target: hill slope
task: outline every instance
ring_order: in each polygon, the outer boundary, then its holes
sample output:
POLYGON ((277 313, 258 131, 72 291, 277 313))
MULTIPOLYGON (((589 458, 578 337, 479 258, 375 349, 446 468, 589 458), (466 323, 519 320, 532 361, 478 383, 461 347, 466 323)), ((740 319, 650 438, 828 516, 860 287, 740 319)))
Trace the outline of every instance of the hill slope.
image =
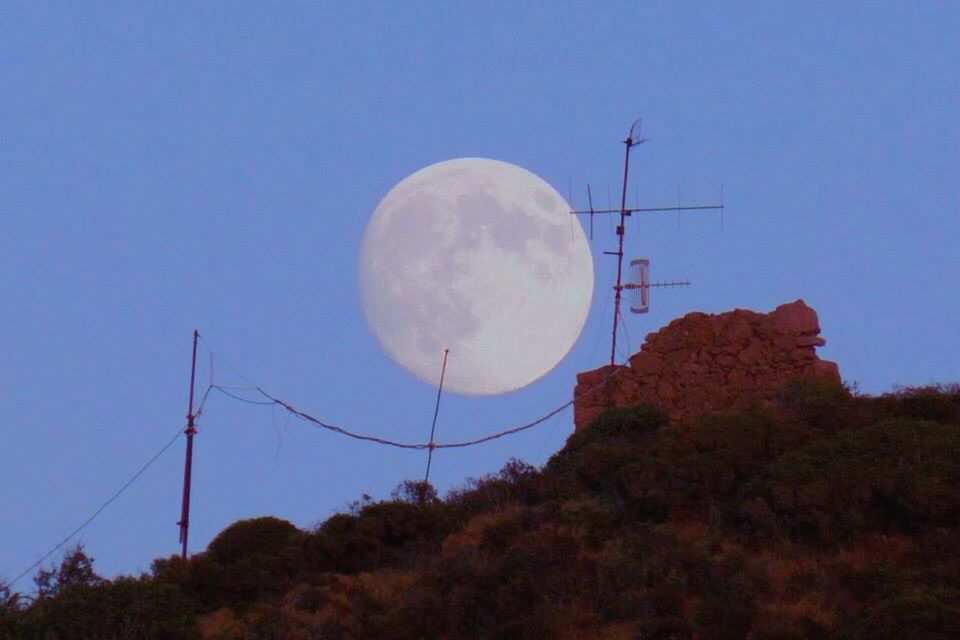
POLYGON ((272 517, 237 522, 220 534, 204 552, 184 561, 176 557, 156 561, 150 575, 101 581, 80 548, 67 557, 60 569, 39 575, 40 597, 28 605, 13 594, 0 594, 0 638, 555 638, 954 638, 960 619, 960 387, 915 389, 878 397, 854 396, 841 387, 820 382, 791 385, 775 405, 672 422, 648 404, 611 411, 576 433, 542 470, 514 461, 496 474, 470 482, 441 500, 420 483, 403 482, 391 500, 360 502, 309 532, 272 517))

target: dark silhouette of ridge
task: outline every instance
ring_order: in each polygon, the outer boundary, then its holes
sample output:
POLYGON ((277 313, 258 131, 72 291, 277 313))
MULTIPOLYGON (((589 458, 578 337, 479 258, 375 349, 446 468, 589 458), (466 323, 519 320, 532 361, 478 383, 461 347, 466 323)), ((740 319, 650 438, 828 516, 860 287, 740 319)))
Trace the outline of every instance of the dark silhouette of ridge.
POLYGON ((517 460, 440 498, 429 485, 407 480, 385 501, 365 497, 310 531, 270 516, 237 522, 218 535, 203 554, 156 559, 149 574, 104 581, 80 546, 70 551, 60 565, 38 574, 35 600, 11 592, 0 593, 0 638, 615 638, 953 638, 960 621, 960 386, 907 389, 877 397, 856 395, 840 385, 808 380, 788 385, 774 402, 739 411, 695 416, 671 422, 659 408, 644 404, 606 411, 588 428, 577 431, 541 470, 517 460))

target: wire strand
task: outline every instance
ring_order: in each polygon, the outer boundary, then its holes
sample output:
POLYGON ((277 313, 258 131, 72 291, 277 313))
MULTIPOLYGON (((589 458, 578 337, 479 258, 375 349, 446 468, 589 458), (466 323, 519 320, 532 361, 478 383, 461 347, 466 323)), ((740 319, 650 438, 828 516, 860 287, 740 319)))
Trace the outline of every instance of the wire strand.
MULTIPOLYGON (((224 395, 241 402, 254 405, 267 406, 278 404, 274 399, 272 399, 265 401, 252 400, 233 393, 218 385, 215 385, 211 388, 215 389, 224 395)), ((263 393, 258 387, 256 391, 263 393)))
MULTIPOLYGON (((262 401, 252 400, 233 393, 226 387, 211 382, 205 391, 194 415, 199 418, 203 411, 212 391, 216 390, 227 397, 244 403, 263 406, 279 406, 292 415, 319 427, 353 439, 410 450, 465 448, 482 444, 531 429, 549 420, 573 405, 577 398, 592 393, 605 385, 615 376, 630 367, 618 365, 596 385, 576 395, 572 399, 533 421, 479 438, 467 441, 444 443, 406 443, 354 432, 318 419, 293 407, 288 403, 268 393, 245 377, 234 367, 211 351, 204 345, 211 357, 224 363, 236 374, 253 387, 248 390, 255 390, 268 400, 262 401)), ((165 453, 173 446, 183 433, 179 426, 174 436, 113 494, 82 523, 45 554, 10 580, 2 584, 3 589, 11 587, 71 541, 95 520, 135 482, 165 453)))
POLYGON ((626 321, 623 315, 622 310, 619 313, 619 321, 623 331, 626 343, 626 356, 622 356, 626 362, 633 353, 632 350, 631 338, 629 332, 626 321))
POLYGON ((424 443, 398 441, 367 434, 360 433, 326 422, 296 408, 289 403, 267 392, 259 386, 257 390, 267 401, 255 401, 226 392, 215 385, 212 387, 227 396, 245 403, 257 405, 276 405, 286 410, 290 414, 319 428, 334 432, 349 438, 402 449, 413 450, 443 449, 462 448, 482 444, 531 429, 541 424, 570 407, 578 398, 596 391, 608 383, 610 379, 630 367, 619 364, 596 385, 577 394, 573 398, 533 421, 479 438, 467 441, 443 443, 428 442, 424 443))
POLYGON ((601 315, 595 337, 593 346, 588 359, 592 360, 599 345, 601 337, 606 334, 602 328, 606 321, 606 315, 607 311, 610 306, 613 290, 612 288, 609 288, 603 305, 601 308, 601 315))
POLYGON ((156 453, 128 480, 89 517, 56 545, 35 562, 16 575, 13 579, 5 583, 3 587, 8 589, 29 573, 41 565, 49 558, 68 543, 88 526, 112 503, 117 499, 160 457, 174 445, 184 431, 179 426, 173 438, 168 442, 156 453))
MULTIPOLYGON (((257 386, 234 365, 212 350, 207 340, 201 334, 199 337, 201 345, 210 354, 211 360, 211 377, 213 372, 212 360, 217 360, 224 365, 230 370, 239 378, 245 382, 253 388, 257 386)), ((215 386, 211 380, 211 386, 215 386)))

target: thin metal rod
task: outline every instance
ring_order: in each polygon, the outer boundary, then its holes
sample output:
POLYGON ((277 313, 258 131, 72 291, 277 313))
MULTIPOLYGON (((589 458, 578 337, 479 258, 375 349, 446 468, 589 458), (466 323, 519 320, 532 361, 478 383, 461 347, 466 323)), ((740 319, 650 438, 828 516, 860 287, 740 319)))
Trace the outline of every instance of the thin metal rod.
POLYGON ((187 558, 187 552, 189 521, 193 449, 193 438, 196 433, 195 422, 195 414, 193 409, 195 385, 197 346, 199 334, 195 329, 193 336, 193 344, 187 422, 185 433, 187 437, 184 471, 184 477, 181 518, 178 523, 180 530, 181 553, 183 558, 187 558))
POLYGON ((623 288, 627 290, 632 290, 668 287, 689 286, 692 282, 685 280, 681 281, 669 281, 645 284, 639 284, 630 283, 623 285, 623 288))
POLYGON ((632 136, 633 128, 624 142, 626 146, 619 224, 616 231, 618 238, 618 250, 616 254, 618 258, 617 277, 615 288, 615 305, 613 319, 611 356, 610 361, 611 366, 615 364, 617 333, 622 291, 622 279, 623 249, 625 233, 624 225, 627 214, 626 201, 629 167, 630 152, 634 142, 632 136))
POLYGON ((435 448, 434 438, 440 403, 449 351, 449 349, 444 349, 441 373, 430 435, 428 449, 428 458, 424 481, 425 485, 429 483, 429 479, 433 453, 435 448))
POLYGON ((570 212, 575 215, 598 214, 619 214, 623 211, 628 216, 634 213, 677 211, 704 210, 720 210, 724 209, 724 205, 691 205, 689 206, 648 207, 643 208, 611 209, 575 210, 570 212))

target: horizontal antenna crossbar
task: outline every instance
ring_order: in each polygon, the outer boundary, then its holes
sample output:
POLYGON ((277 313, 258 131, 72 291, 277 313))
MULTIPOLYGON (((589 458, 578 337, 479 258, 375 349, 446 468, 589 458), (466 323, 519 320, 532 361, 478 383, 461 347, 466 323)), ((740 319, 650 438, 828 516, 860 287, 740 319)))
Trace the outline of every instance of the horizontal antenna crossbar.
MULTIPOLYGON (((724 205, 695 205, 691 206, 652 207, 646 208, 629 208, 623 210, 626 215, 633 213, 676 211, 701 210, 716 210, 725 209, 724 205)), ((617 214, 621 213, 621 209, 595 209, 591 210, 573 210, 569 212, 574 215, 595 214, 617 214)))
POLYGON ((685 281, 670 281, 645 284, 641 284, 629 283, 623 286, 624 289, 647 289, 657 287, 689 286, 692 282, 683 280, 685 281))

